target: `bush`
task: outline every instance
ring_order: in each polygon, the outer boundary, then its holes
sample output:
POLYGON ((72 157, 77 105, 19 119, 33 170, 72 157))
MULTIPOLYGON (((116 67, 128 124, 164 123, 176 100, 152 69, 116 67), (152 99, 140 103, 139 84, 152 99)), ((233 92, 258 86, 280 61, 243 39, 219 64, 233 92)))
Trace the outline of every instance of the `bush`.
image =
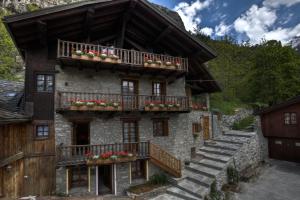
POLYGON ((155 174, 150 177, 149 183, 156 185, 164 185, 168 183, 168 179, 166 175, 161 173, 162 174, 155 174))
POLYGON ((29 3, 31 4, 27 4, 26 7, 27 11, 31 12, 32 11, 39 10, 40 8, 37 4, 33 3, 29 3))
POLYGON ((210 191, 209 195, 205 197, 205 200, 221 200, 222 198, 221 192, 217 190, 216 181, 215 181, 211 184, 210 191))
POLYGON ((234 123, 232 127, 233 130, 242 130, 246 128, 252 124, 253 124, 254 120, 255 120, 254 116, 250 115, 252 116, 249 116, 239 121, 234 123))
POLYGON ((238 184, 240 179, 239 174, 239 173, 235 167, 229 166, 227 169, 227 173, 228 183, 233 185, 237 185, 238 184))

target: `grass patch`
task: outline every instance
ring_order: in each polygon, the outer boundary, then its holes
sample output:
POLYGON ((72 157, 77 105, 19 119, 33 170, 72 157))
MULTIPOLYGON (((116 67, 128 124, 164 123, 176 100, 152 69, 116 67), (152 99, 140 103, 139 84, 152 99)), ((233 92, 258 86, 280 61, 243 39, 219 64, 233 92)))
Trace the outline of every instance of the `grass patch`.
POLYGON ((140 194, 148 192, 153 190, 154 189, 158 188, 162 186, 165 186, 160 184, 155 184, 148 182, 147 183, 139 185, 133 186, 132 186, 127 190, 130 192, 136 194, 140 194))
POLYGON ((165 174, 154 174, 154 175, 150 177, 150 179, 147 183, 134 186, 132 186, 127 190, 130 192, 135 194, 139 194, 151 191, 156 188, 167 185, 169 182, 165 174))
POLYGON ((235 130, 243 130, 252 124, 253 124, 254 120, 255 120, 254 116, 250 115, 252 116, 249 116, 239 121, 234 123, 232 129, 235 130))

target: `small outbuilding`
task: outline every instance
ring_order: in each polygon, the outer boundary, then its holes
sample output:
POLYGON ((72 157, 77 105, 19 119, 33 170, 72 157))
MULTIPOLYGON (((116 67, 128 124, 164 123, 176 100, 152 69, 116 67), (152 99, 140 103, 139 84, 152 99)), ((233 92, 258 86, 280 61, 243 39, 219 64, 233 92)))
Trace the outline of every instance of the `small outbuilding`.
POLYGON ((256 113, 261 116, 261 123, 263 135, 268 139, 269 157, 274 159, 285 160, 289 161, 300 162, 300 95, 281 103, 261 110, 256 113))

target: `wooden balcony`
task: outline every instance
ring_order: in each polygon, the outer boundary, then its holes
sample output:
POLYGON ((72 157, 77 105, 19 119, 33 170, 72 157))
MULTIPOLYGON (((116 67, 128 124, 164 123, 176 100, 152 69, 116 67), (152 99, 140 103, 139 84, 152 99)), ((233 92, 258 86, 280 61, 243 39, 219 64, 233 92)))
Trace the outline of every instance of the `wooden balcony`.
POLYGON ((184 96, 159 96, 137 95, 106 94, 100 93, 69 92, 58 92, 58 100, 57 111, 80 111, 109 112, 137 111, 146 112, 189 112, 189 102, 188 97, 184 96))
MULTIPOLYGON (((80 145, 58 146, 57 149, 57 165, 60 166, 75 165, 84 164, 88 164, 88 161, 91 156, 99 156, 98 160, 103 160, 108 159, 105 154, 109 154, 118 155, 119 152, 126 152, 127 154, 131 154, 130 158, 131 157, 135 159, 145 159, 149 158, 149 142, 141 142, 137 143, 122 143, 94 145, 80 145)), ((112 163, 116 163, 119 161, 116 159, 112 159, 109 164, 112 163)), ((132 159, 128 159, 128 161, 132 161, 132 159)))
POLYGON ((98 45, 74 42, 58 40, 57 57, 60 61, 63 66, 76 66, 82 69, 85 68, 93 68, 96 70, 102 69, 119 70, 128 71, 128 70, 137 72, 142 73, 146 72, 150 74, 155 74, 170 76, 178 76, 181 74, 185 74, 188 70, 188 58, 175 57, 171 56, 138 51, 111 47, 98 45))

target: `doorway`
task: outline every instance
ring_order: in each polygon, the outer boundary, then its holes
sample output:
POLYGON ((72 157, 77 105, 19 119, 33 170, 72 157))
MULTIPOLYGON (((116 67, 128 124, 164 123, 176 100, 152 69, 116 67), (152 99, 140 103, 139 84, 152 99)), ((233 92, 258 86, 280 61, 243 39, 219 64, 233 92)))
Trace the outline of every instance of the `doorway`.
POLYGON ((209 123, 209 116, 204 116, 203 119, 203 136, 204 140, 208 140, 210 139, 209 126, 210 126, 209 123))
POLYGON ((90 126, 89 122, 74 122, 73 125, 73 142, 72 140, 73 145, 86 145, 90 144, 90 126))
POLYGON ((122 80, 122 88, 121 88, 123 100, 123 109, 128 110, 138 109, 138 82, 135 80, 122 80))
POLYGON ((112 165, 100 165, 102 166, 98 166, 98 174, 99 172, 98 179, 98 193, 101 195, 108 194, 112 194, 112 165))

